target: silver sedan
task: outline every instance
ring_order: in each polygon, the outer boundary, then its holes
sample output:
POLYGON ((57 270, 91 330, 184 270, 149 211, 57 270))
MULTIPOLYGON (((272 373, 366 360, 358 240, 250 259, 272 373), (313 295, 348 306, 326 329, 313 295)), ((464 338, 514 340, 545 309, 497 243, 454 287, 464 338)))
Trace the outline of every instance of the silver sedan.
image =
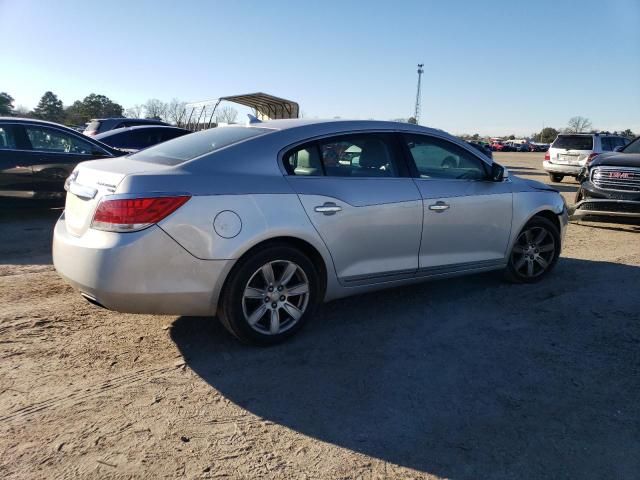
POLYGON ((567 221, 566 205, 558 192, 541 183, 509 176, 507 170, 469 145, 440 130, 393 122, 281 120, 238 126, 221 127, 187 135, 123 158, 82 162, 67 180, 66 210, 54 228, 53 261, 59 274, 93 304, 122 312, 190 315, 217 315, 230 332, 244 342, 268 344, 288 338, 302 327, 319 303, 359 293, 431 279, 501 269, 512 282, 536 282, 550 272, 558 258, 567 221))

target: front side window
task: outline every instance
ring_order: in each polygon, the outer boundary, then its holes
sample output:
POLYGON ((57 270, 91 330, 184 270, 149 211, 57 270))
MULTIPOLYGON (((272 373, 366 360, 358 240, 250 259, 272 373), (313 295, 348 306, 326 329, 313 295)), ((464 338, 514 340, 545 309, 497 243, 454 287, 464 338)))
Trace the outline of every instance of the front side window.
POLYGON ((16 142, 13 127, 9 126, 0 126, 0 149, 17 149, 16 142))
POLYGON ((613 150, 612 139, 613 138, 607 137, 601 137, 601 142, 602 150, 605 151, 611 151, 613 150))
POLYGON ((404 139, 414 162, 420 178, 479 180, 487 179, 487 166, 483 161, 464 149, 448 141, 422 135, 404 135, 404 139))
POLYGON ((51 153, 62 153, 83 154, 88 155, 92 153, 95 149, 92 144, 77 137, 58 130, 52 129, 46 127, 25 125, 24 129, 33 149, 39 151, 51 153))

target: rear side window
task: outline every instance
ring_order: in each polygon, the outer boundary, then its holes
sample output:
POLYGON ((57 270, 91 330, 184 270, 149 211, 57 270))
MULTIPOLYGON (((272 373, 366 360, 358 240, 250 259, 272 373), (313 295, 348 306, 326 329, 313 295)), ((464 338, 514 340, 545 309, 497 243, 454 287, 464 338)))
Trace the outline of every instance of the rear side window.
POLYGON ((151 147, 143 151, 133 154, 130 158, 140 161, 174 166, 239 142, 271 132, 273 131, 265 128, 245 127, 219 127, 195 133, 174 139, 151 147))
POLYGON ((559 135, 552 145, 552 148, 556 148, 572 150, 593 150, 593 137, 589 135, 559 135))
POLYGON ((612 144, 612 138, 606 137, 601 137, 601 142, 602 150, 605 151, 612 151, 614 147, 612 144))
POLYGON ((13 130, 13 127, 9 126, 0 126, 0 149, 17 149, 15 137, 13 130))
POLYGON ((399 154, 395 144, 388 134, 364 134, 345 135, 324 139, 301 146, 284 155, 284 165, 289 175, 304 176, 356 177, 400 177, 400 164, 398 160, 399 154))

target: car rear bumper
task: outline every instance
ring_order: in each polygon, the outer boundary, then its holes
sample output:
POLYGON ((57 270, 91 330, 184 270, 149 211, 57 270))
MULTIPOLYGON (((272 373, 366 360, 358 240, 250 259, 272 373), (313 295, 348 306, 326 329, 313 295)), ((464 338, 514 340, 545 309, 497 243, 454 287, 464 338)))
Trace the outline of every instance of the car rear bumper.
POLYGON ((67 231, 63 215, 55 226, 53 242, 53 261, 57 272, 71 285, 94 303, 115 311, 133 313, 191 315, 214 315, 222 283, 232 264, 230 260, 201 260, 193 257, 156 225, 139 232, 127 233, 104 232, 90 229, 80 237, 73 236, 67 231))
POLYGON ((550 173, 554 173, 561 174, 569 176, 578 176, 584 167, 580 165, 570 165, 554 163, 545 160, 543 163, 543 169, 550 173))

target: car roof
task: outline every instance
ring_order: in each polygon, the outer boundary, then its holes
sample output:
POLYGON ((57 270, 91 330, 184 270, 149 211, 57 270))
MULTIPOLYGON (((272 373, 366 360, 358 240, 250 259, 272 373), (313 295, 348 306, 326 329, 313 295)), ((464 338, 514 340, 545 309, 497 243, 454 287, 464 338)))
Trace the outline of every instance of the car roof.
POLYGON ((152 122, 161 122, 162 120, 153 119, 147 118, 141 118, 119 117, 106 117, 104 118, 93 118, 89 121, 108 121, 106 120, 112 121, 131 120, 135 121, 152 122))
POLYGON ((130 131, 143 130, 156 129, 160 129, 177 130, 186 132, 190 132, 189 130, 174 126, 168 125, 134 125, 136 126, 124 127, 110 130, 96 135, 92 138, 98 139, 102 138, 106 138, 112 135, 130 131))
POLYGON ((60 128, 60 127, 69 129, 71 128, 62 124, 33 118, 21 117, 8 117, 0 117, 0 121, 6 121, 16 123, 32 123, 46 125, 54 126, 60 128))
MULTIPOLYGON (((261 122, 252 123, 243 126, 269 129, 280 131, 294 130, 298 129, 309 132, 316 131, 329 134, 352 131, 364 130, 399 131, 438 135, 453 139, 457 138, 442 130, 409 123, 388 121, 372 120, 322 119, 284 119, 280 120, 272 120, 261 122)), ((228 128, 231 126, 242 126, 244 125, 231 125, 220 128, 228 128)))

